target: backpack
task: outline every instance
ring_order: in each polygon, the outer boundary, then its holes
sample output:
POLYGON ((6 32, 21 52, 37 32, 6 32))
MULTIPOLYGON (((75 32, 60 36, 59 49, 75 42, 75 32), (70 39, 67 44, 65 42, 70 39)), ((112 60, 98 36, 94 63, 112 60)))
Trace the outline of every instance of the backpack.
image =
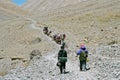
POLYGON ((67 62, 67 52, 64 50, 60 50, 58 54, 58 58, 60 62, 67 62))
POLYGON ((83 51, 81 52, 79 57, 80 61, 83 61, 87 59, 87 55, 86 51, 83 51))

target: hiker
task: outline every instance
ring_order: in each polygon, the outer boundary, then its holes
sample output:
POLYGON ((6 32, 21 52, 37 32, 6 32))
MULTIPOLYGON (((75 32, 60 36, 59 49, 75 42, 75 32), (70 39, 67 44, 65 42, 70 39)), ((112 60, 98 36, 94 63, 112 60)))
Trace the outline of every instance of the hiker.
POLYGON ((53 34, 53 39, 56 43, 61 44, 61 39, 59 33, 54 35, 53 34))
POLYGON ((79 50, 78 50, 76 58, 79 54, 80 66, 80 70, 81 72, 84 68, 84 70, 88 70, 86 67, 87 58, 88 56, 88 52, 85 46, 86 45, 81 45, 79 50))
POLYGON ((65 48, 66 43, 63 41, 61 44, 61 46, 63 46, 65 48))
POLYGON ((51 36, 50 35, 52 32, 53 31, 48 31, 47 34, 47 36, 51 36))
POLYGON ((65 40, 66 36, 66 34, 62 33, 64 34, 60 34, 61 42, 63 42, 65 40))
POLYGON ((48 27, 44 27, 43 30, 44 34, 47 34, 48 32, 48 27))
POLYGON ((58 55, 58 62, 61 64, 59 66, 61 74, 64 72, 65 73, 66 66, 67 58, 67 51, 63 49, 65 48, 62 46, 61 45, 61 50, 59 50, 58 55))

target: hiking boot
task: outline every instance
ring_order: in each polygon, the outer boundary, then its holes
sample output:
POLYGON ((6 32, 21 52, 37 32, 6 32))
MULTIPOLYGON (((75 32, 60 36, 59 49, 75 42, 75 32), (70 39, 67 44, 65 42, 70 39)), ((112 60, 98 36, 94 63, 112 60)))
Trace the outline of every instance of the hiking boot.
POLYGON ((64 75, 66 73, 65 69, 63 69, 64 75))
POLYGON ((90 70, 90 68, 86 68, 86 72, 88 70, 90 70))
POLYGON ((63 74, 63 72, 60 72, 60 74, 63 74))
POLYGON ((65 69, 63 69, 64 74, 65 73, 65 69))

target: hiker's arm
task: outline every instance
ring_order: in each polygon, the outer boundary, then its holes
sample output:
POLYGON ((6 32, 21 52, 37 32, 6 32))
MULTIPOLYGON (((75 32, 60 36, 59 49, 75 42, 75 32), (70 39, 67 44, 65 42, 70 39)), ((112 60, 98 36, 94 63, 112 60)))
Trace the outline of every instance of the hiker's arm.
POLYGON ((76 54, 76 58, 79 54, 80 56, 81 51, 80 49, 76 54))
POLYGON ((65 51, 64 54, 65 57, 67 57, 67 51, 65 51))
POLYGON ((85 51, 86 55, 87 58, 88 56, 88 51, 85 51))
POLYGON ((75 57, 78 57, 79 56, 77 52, 75 57))

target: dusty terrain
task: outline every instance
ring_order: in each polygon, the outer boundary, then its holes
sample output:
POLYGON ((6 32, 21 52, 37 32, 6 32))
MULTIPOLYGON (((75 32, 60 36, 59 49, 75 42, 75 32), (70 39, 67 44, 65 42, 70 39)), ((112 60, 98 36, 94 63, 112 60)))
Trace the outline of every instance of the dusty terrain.
POLYGON ((120 0, 64 0, 53 0, 55 1, 48 0, 44 1, 42 0, 36 1, 38 0, 28 0, 28 2, 20 8, 10 2, 10 0, 0 0, 0 38, 0 75, 1 75, 0 79, 11 80, 120 80, 120 0), (52 34, 59 33, 65 33, 67 37, 66 37, 65 41, 68 47, 66 49, 68 53, 67 71, 70 73, 64 75, 64 74, 60 75, 58 67, 56 66, 57 58, 57 53, 61 45, 56 44, 50 37, 43 34, 42 30, 44 26, 48 26, 52 33, 52 34), (85 72, 79 72, 79 65, 78 58, 76 58, 76 52, 79 48, 78 46, 83 42, 87 47, 89 51, 89 60, 88 64, 91 69, 85 72), (30 60, 30 55, 32 52, 38 55, 32 59, 34 60, 30 60), (11 7, 5 6, 5 4, 9 5, 11 7), (12 6, 16 6, 17 7, 12 7, 12 6))

